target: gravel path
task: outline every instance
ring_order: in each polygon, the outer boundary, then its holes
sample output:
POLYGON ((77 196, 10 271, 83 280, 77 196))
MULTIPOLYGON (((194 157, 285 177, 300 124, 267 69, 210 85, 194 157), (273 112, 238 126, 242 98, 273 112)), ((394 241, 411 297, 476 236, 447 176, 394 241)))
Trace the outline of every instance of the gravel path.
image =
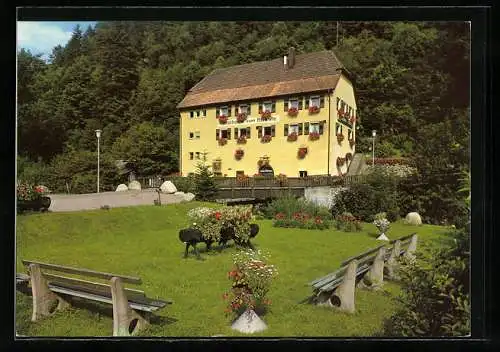
MULTIPOLYGON (((108 205, 112 208, 117 207, 122 207, 142 205, 153 205, 155 199, 158 199, 158 193, 154 190, 143 190, 139 191, 107 192, 85 194, 50 194, 51 202, 49 210, 54 212, 75 211, 97 209, 104 205, 108 205)), ((161 200, 162 204, 180 203, 182 200, 182 196, 178 196, 171 194, 161 194, 161 200)))

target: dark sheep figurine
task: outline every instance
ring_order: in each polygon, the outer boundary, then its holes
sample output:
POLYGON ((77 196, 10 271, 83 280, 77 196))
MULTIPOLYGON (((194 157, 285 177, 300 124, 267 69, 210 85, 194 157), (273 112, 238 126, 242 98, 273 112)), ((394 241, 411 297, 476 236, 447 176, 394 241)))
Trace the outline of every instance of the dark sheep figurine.
POLYGON ((196 246, 196 244, 200 242, 204 242, 207 243, 207 250, 209 246, 209 245, 205 240, 201 232, 197 229, 192 228, 188 228, 186 229, 181 229, 179 232, 179 239, 186 244, 186 246, 184 258, 188 257, 188 250, 189 246, 192 246, 197 257, 197 259, 201 259, 200 255, 196 246))
MULTIPOLYGON (((245 243, 243 243, 237 240, 235 235, 234 228, 232 227, 225 227, 227 228, 222 228, 220 233, 221 237, 218 244, 223 246, 221 247, 225 247, 228 241, 232 239, 233 241, 234 239, 236 243, 240 245, 247 245, 251 248, 253 249, 253 245, 251 244, 249 240, 245 243)), ((249 238, 253 238, 258 234, 259 230, 259 225, 257 224, 250 224, 250 231, 249 238)))

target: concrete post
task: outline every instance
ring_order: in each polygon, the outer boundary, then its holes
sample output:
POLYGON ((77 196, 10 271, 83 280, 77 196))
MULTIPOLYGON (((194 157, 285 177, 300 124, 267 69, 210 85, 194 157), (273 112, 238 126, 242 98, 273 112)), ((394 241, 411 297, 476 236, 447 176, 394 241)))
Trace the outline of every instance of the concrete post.
POLYGON ((30 264, 29 268, 31 280, 33 305, 32 320, 33 322, 44 316, 48 316, 52 314, 57 310, 62 310, 68 307, 69 303, 64 300, 49 289, 46 280, 43 276, 40 268, 38 264, 30 264), (57 307, 51 312, 51 307, 55 302, 57 300, 57 307))
POLYGON ((397 274, 397 269, 399 265, 398 260, 400 255, 401 247, 401 242, 402 241, 398 240, 394 243, 393 249, 392 247, 391 253, 386 263, 385 264, 385 270, 387 278, 393 280, 398 278, 396 272, 397 274))
POLYGON ((340 305, 339 310, 341 310, 350 313, 355 313, 355 294, 356 272, 358 264, 357 260, 352 260, 348 265, 346 272, 345 272, 342 284, 341 284, 330 298, 330 302, 337 297, 340 301, 340 305))
POLYGON ((110 281, 113 309, 113 336, 133 336, 149 324, 148 320, 129 307, 128 300, 125 293, 121 279, 117 277, 113 277, 110 281), (132 326, 134 322, 136 326, 132 326))
POLYGON ((378 251, 373 263, 370 269, 366 274, 364 278, 360 281, 358 287, 363 288, 370 288, 374 289, 379 287, 383 285, 384 260, 385 254, 385 247, 381 247, 378 251), (369 284, 366 284, 368 280, 369 284))
POLYGON ((414 251, 415 252, 417 248, 417 244, 418 238, 417 234, 414 234, 411 238, 411 240, 407 249, 404 254, 405 257, 410 259, 414 259, 415 257, 414 251))

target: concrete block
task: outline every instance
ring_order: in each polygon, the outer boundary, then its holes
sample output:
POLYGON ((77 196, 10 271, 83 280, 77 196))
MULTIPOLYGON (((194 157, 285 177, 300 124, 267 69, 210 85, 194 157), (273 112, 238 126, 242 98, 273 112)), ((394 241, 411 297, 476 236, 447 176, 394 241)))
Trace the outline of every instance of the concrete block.
POLYGON ((330 301, 333 305, 333 301, 340 301, 340 305, 337 309, 350 313, 355 313, 355 295, 356 273, 357 268, 358 264, 357 260, 354 260, 349 263, 346 271, 343 278, 343 281, 339 287, 335 290, 333 294, 330 298, 330 301))
POLYGON ((410 259, 415 259, 415 254, 414 254, 417 248, 417 244, 418 238, 417 234, 414 234, 411 238, 408 248, 405 252, 403 256, 410 259))
POLYGON ((401 248, 401 243, 398 239, 394 244, 389 257, 385 264, 385 268, 384 268, 387 278, 391 280, 396 280, 399 278, 397 274, 397 272, 399 265, 398 259, 399 259, 401 248))
POLYGON ((384 259, 385 255, 385 247, 381 247, 378 251, 373 263, 370 269, 359 283, 358 287, 363 288, 376 289, 380 288, 383 284, 383 276, 385 263, 384 259))

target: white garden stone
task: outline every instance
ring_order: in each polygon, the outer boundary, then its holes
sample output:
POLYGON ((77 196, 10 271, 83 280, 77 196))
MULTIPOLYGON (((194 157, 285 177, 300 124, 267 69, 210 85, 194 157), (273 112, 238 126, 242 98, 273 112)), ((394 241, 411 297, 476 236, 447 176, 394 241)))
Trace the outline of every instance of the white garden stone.
POLYGON ((195 196, 193 193, 188 193, 190 192, 184 194, 184 200, 189 201, 190 201, 194 200, 195 196))
POLYGON ((121 185, 118 185, 115 191, 116 192, 126 191, 128 190, 128 186, 124 184, 119 184, 121 185))
POLYGON ((179 196, 184 196, 185 194, 185 193, 181 191, 178 191, 173 194, 179 196))
POLYGON ((131 181, 128 186, 129 190, 141 190, 141 185, 138 181, 134 180, 135 181, 131 181))
POLYGON ((160 188, 163 193, 167 193, 171 194, 177 192, 177 189, 175 185, 170 181, 164 181, 160 187, 160 188))
POLYGON ((411 212, 407 214, 405 220, 406 223, 412 225, 421 225, 422 223, 422 221, 420 215, 416 212, 411 212))
POLYGON ((378 238, 377 236, 377 240, 380 240, 389 241, 389 238, 384 234, 386 233, 382 233, 378 238))
POLYGON ((234 322, 231 327, 234 330, 244 333, 253 333, 262 331, 268 328, 263 320, 261 320, 259 316, 252 310, 246 311, 239 317, 234 322))

